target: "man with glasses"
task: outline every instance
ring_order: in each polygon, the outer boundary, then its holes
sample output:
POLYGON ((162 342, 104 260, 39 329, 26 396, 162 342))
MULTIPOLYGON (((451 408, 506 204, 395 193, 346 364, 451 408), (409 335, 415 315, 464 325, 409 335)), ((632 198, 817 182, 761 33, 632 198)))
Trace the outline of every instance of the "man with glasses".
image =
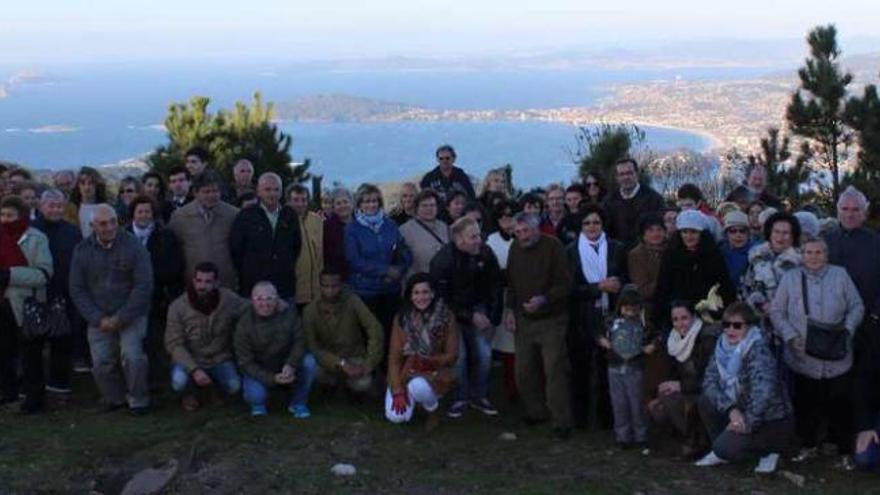
POLYGON ((435 153, 438 165, 424 176, 420 183, 421 189, 431 188, 439 193, 440 197, 439 204, 446 204, 447 198, 453 191, 462 191, 471 202, 476 198, 471 180, 462 169, 454 166, 457 155, 453 147, 447 144, 439 147, 435 153))
POLYGON ((608 215, 607 232, 609 237, 623 242, 628 248, 634 247, 638 241, 638 226, 640 218, 646 214, 660 211, 664 205, 663 197, 648 185, 639 183, 639 172, 637 162, 631 158, 625 158, 617 162, 615 166, 616 178, 618 189, 610 193, 604 202, 603 207, 608 215))
POLYGON ((135 237, 119 227, 116 211, 107 204, 99 204, 96 209, 92 221, 93 235, 79 243, 74 251, 70 271, 70 297, 88 324, 88 336, 93 362, 93 374, 107 409, 111 410, 123 407, 126 401, 132 414, 139 415, 145 414, 149 405, 148 360, 143 348, 147 328, 147 316, 150 310, 153 286, 153 275, 149 253, 135 237))

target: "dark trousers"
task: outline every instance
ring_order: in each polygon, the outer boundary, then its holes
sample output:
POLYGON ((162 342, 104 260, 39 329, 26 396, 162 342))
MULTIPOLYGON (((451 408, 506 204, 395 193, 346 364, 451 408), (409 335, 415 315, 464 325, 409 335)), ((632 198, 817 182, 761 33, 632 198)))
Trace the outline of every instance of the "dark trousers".
POLYGON ((383 359, 380 365, 380 370, 387 370, 387 357, 389 346, 393 319, 400 306, 400 297, 395 293, 391 294, 385 294, 366 296, 361 296, 363 301, 382 326, 384 334, 384 348, 383 359))
POLYGON ((515 340, 516 350, 516 376, 517 386, 528 416, 534 419, 546 419, 548 408, 554 428, 568 428, 572 426, 570 386, 570 369, 566 341, 567 315, 554 316, 537 319, 530 319, 517 315, 515 340), (544 386, 542 390, 541 371, 543 369, 544 386))
POLYGON ((10 305, 4 298, 0 303, 0 391, 3 400, 17 400, 19 391, 18 363, 19 349, 19 329, 10 305))
POLYGON ((794 422, 790 417, 761 424, 746 434, 735 433, 726 429, 729 423, 728 413, 717 411, 709 401, 701 397, 698 402, 700 415, 709 435, 712 445, 712 450, 719 458, 732 462, 736 462, 773 453, 789 453, 794 439, 794 422))
POLYGON ((609 429, 612 424, 612 414, 610 398, 606 355, 602 350, 598 349, 591 332, 574 324, 569 330, 567 340, 569 360, 571 364, 571 382, 572 412, 575 425, 582 428, 587 427, 590 421, 591 409, 595 403, 597 422, 600 429, 609 429), (596 384, 595 388, 593 384, 594 373, 596 384))
POLYGON ((848 454, 852 452, 854 435, 852 421, 852 373, 848 372, 838 377, 822 379, 813 379, 792 371, 791 374, 794 393, 792 398, 795 414, 797 432, 803 447, 808 448, 819 446, 821 434, 827 427, 827 440, 835 444, 840 454, 848 454))
POLYGON ((70 389, 71 363, 73 344, 73 335, 67 335, 48 339, 49 349, 49 366, 48 385, 60 389, 70 389))

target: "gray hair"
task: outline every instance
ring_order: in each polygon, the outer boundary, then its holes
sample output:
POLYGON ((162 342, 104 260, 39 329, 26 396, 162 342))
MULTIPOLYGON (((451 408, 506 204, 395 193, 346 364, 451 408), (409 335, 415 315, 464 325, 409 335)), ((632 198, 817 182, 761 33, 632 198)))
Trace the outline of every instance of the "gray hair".
POLYGON ((810 237, 806 239, 802 242, 802 245, 811 244, 821 244, 827 254, 829 248, 826 239, 820 236, 816 236, 814 237, 810 237))
POLYGON ((113 207, 106 203, 99 203, 92 211, 91 217, 88 220, 91 224, 97 216, 101 213, 106 213, 110 218, 119 219, 116 211, 113 207))
POLYGON ((63 201, 67 199, 63 192, 56 188, 50 188, 43 191, 40 197, 40 202, 45 203, 51 201, 63 201))
POLYGON ((513 218, 516 224, 525 224, 534 229, 538 229, 540 227, 541 219, 539 215, 535 213, 519 212, 513 218))
POLYGON ((858 189, 851 185, 842 192, 838 200, 837 205, 838 211, 845 200, 854 200, 862 211, 867 211, 869 204, 867 197, 858 189))
POLYGON ((251 294, 252 298, 259 290, 266 290, 270 291, 273 295, 277 296, 278 294, 277 290, 273 283, 266 281, 260 281, 255 284, 252 289, 251 294))
POLYGON ((339 198, 345 198, 349 200, 354 205, 354 199, 353 195, 350 190, 344 187, 338 187, 329 192, 328 197, 333 201, 339 198))
POLYGON ((258 184, 270 179, 276 181, 279 186, 283 186, 283 182, 281 178, 278 174, 271 172, 265 172, 259 176, 258 180, 258 184))

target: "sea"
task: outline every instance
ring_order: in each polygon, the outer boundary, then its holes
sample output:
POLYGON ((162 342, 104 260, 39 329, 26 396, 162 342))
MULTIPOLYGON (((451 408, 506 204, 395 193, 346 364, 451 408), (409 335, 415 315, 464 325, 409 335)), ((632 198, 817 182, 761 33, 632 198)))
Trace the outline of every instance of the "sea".
MULTIPOLYGON (((161 125, 169 105, 199 95, 211 97, 213 109, 228 108, 236 101, 249 101, 254 91, 261 91, 266 101, 285 102, 313 94, 340 94, 408 104, 426 108, 463 110, 547 108, 590 105, 610 93, 613 84, 659 80, 725 79, 758 75, 760 68, 694 68, 671 70, 562 70, 516 69, 468 70, 441 67, 418 70, 387 69, 351 70, 301 64, 197 63, 158 64, 154 62, 102 64, 25 68, 42 74, 40 79, 10 86, 8 97, 0 99, 0 160, 17 162, 36 169, 60 169, 91 165, 109 165, 144 155, 168 140, 161 125)), ((419 176, 434 165, 433 152, 439 144, 452 144, 458 152, 458 164, 478 178, 497 165, 512 164, 517 187, 529 187, 574 178, 577 129, 570 124, 528 121, 432 122, 406 122, 382 123, 280 123, 281 130, 293 137, 292 155, 295 161, 311 160, 311 172, 325 176, 325 184, 398 181, 419 176)), ((711 144, 706 137, 681 130, 645 127, 647 147, 656 152, 680 148, 704 150, 711 144)), ((24 68, 0 66, 0 82, 24 68)))

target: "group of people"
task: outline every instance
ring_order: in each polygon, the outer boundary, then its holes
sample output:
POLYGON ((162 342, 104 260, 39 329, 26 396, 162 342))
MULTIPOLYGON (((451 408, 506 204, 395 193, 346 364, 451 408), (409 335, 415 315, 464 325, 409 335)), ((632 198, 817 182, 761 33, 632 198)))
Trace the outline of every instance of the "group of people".
POLYGON ((154 389, 170 385, 185 411, 197 410, 209 391, 244 400, 253 416, 265 416, 274 389, 287 389, 290 415, 309 418, 309 396, 315 383, 337 388, 360 402, 384 397, 385 417, 394 423, 409 422, 419 408, 425 411, 428 430, 439 424, 443 399, 447 418, 459 418, 473 410, 490 417, 499 414, 489 395, 493 359, 503 366, 503 390, 509 402, 521 401, 527 425, 550 422, 555 436, 567 440, 575 428, 611 429, 620 447, 670 451, 703 467, 759 457, 757 472, 773 472, 781 454, 800 462, 820 455, 822 441, 834 442, 845 466, 880 467, 880 235, 865 225, 868 199, 853 187, 842 192, 832 218, 810 205, 794 213, 765 189, 766 170, 756 165, 725 202, 711 207, 695 184, 683 184, 675 198, 662 198, 642 177, 635 159, 616 162, 612 186, 598 170, 567 187, 555 184, 513 198, 504 169, 490 170, 477 192, 469 175, 455 165, 456 151, 447 144, 436 149, 437 166, 418 183, 402 183, 395 207, 386 209, 384 193, 372 183, 324 192, 315 206, 308 189, 267 172, 254 179, 254 165, 244 158, 234 165, 232 184, 222 180, 202 148, 189 149, 183 166, 120 180, 115 202, 101 174, 89 167, 56 173, 49 184, 37 184, 25 169, 2 170, 0 214, 0 382, 2 403, 19 402, 22 413, 44 410, 48 395, 69 395, 72 371, 91 371, 107 411, 126 407, 135 415, 147 414, 154 389), (39 301, 65 313, 71 323, 66 331, 36 335, 24 331, 30 311, 39 301))

